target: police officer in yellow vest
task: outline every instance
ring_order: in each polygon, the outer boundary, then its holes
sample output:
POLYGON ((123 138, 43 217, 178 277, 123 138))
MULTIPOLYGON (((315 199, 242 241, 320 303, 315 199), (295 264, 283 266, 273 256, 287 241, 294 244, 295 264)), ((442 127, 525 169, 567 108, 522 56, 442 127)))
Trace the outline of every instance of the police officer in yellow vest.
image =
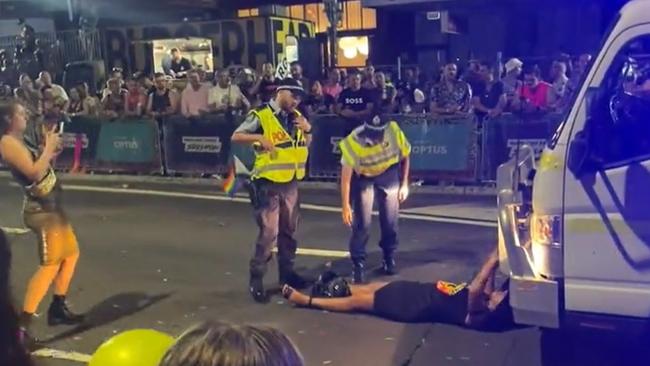
POLYGON ((381 231, 381 239, 379 244, 383 251, 384 260, 382 266, 384 273, 392 276, 396 273, 394 253, 398 244, 398 212, 400 203, 404 202, 408 195, 409 158, 411 147, 403 132, 395 121, 391 121, 386 115, 382 114, 379 108, 374 108, 373 112, 363 125, 357 128, 339 143, 342 154, 341 184, 342 217, 345 224, 352 227, 352 234, 349 245, 350 253, 354 268, 353 277, 355 283, 365 283, 366 246, 369 239, 369 233, 373 204, 376 199, 378 207, 381 231))
POLYGON ((297 242, 294 237, 298 222, 299 214, 298 181, 304 179, 308 153, 308 146, 311 140, 311 124, 296 110, 305 92, 298 82, 292 79, 285 79, 278 88, 274 99, 256 110, 251 111, 245 121, 237 128, 232 137, 233 143, 248 143, 254 146, 256 155, 250 188, 251 199, 259 229, 254 254, 250 262, 250 293, 256 302, 268 302, 268 296, 264 288, 263 277, 272 254, 272 250, 277 243, 280 283, 296 287, 305 288, 305 280, 294 271, 293 266, 297 248, 297 242))

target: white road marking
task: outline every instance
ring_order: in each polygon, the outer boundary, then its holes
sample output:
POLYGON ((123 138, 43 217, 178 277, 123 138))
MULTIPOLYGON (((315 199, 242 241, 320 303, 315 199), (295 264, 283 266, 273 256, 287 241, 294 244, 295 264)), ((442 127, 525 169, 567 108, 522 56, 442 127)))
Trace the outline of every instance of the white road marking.
MULTIPOLYGON (((344 258, 349 258, 349 251, 333 250, 314 249, 308 248, 298 248, 296 254, 300 255, 313 256, 321 257, 344 258)), ((271 251, 277 253, 277 248, 275 248, 271 251)))
POLYGON ((30 230, 26 228, 3 227, 2 227, 0 227, 0 231, 1 230, 8 234, 22 235, 30 232, 30 230))
POLYGON ((63 351, 47 348, 43 348, 45 349, 40 349, 34 352, 32 352, 32 356, 43 358, 50 358, 62 360, 72 361, 80 363, 88 364, 93 356, 76 352, 63 351))
MULTIPOLYGON (((151 190, 128 188, 117 188, 77 185, 65 185, 65 189, 71 191, 81 191, 140 195, 181 198, 187 198, 228 202, 249 203, 248 198, 238 197, 231 198, 226 196, 202 194, 156 190, 151 190)), ((432 216, 424 214, 407 213, 401 212, 399 218, 406 219, 424 221, 442 223, 458 224, 475 226, 496 228, 498 223, 490 221, 445 217, 432 216)), ((301 204, 301 208, 315 211, 336 213, 340 213, 340 208, 331 206, 311 204, 301 204)), ((378 212, 374 210, 373 215, 377 216, 378 212)))

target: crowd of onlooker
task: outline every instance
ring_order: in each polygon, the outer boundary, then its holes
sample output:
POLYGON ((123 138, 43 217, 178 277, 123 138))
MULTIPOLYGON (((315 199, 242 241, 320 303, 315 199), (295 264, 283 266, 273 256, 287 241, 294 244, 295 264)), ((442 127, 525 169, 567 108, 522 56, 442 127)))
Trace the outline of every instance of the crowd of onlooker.
MULTIPOLYGON (((388 113, 429 113, 440 116, 459 116, 475 114, 480 120, 505 113, 538 114, 561 112, 566 108, 591 58, 587 53, 575 59, 565 55, 556 58, 552 63, 549 71, 544 74, 536 64, 527 64, 516 58, 509 59, 504 65, 496 67, 488 62, 471 60, 461 74, 457 63, 449 63, 441 67, 438 75, 426 77, 417 66, 404 68, 399 76, 394 73, 376 69, 371 64, 362 69, 330 69, 322 80, 311 80, 304 75, 302 66, 297 61, 291 64, 288 76, 298 80, 308 94, 299 109, 305 114, 336 114, 360 123, 375 106, 388 113)), ((13 90, 13 96, 27 106, 30 113, 52 121, 83 115, 111 120, 119 118, 148 116, 157 118, 178 113, 191 119, 210 113, 242 114, 270 100, 281 80, 272 64, 264 64, 259 75, 249 69, 242 70, 222 69, 209 76, 201 69, 193 69, 185 65, 176 68, 174 62, 183 65, 184 58, 177 51, 178 57, 172 60, 172 70, 179 78, 174 79, 170 74, 156 73, 151 77, 139 72, 125 78, 121 69, 113 69, 103 90, 95 95, 89 93, 89 86, 84 83, 66 90, 61 86, 54 83, 49 72, 43 70, 35 81, 25 72, 18 77, 18 87, 13 90)))

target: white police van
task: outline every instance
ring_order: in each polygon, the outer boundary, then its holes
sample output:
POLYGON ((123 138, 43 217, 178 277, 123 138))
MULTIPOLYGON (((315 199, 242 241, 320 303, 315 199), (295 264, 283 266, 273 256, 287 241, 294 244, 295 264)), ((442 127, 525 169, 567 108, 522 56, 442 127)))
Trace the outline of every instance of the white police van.
POLYGON ((500 167, 497 173, 501 270, 510 276, 510 301, 516 323, 550 328, 564 328, 567 324, 615 330, 645 323, 650 317, 650 1, 636 0, 627 4, 619 13, 582 83, 569 112, 536 163, 532 147, 524 146, 517 151, 514 159, 500 167))

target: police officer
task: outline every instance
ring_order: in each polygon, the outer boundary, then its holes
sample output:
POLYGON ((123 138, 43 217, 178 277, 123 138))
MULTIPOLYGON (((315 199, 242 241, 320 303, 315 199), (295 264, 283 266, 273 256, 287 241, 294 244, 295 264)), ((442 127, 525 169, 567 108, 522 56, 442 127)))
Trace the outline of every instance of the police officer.
POLYGON ((250 262, 250 292, 254 300, 262 303, 268 301, 268 296, 264 288, 263 279, 273 248, 277 243, 280 283, 298 287, 305 287, 305 281, 294 271, 293 266, 297 248, 297 243, 294 237, 298 222, 299 214, 298 181, 304 178, 308 152, 308 146, 311 140, 311 124, 296 110, 304 95, 304 90, 296 80, 286 78, 276 90, 275 97, 268 103, 250 112, 245 121, 237 128, 232 137, 232 142, 252 144, 256 152, 250 187, 250 195, 259 229, 254 254, 250 262))
POLYGON ((399 204, 405 201, 408 195, 409 156, 411 147, 404 134, 396 122, 390 120, 378 107, 374 107, 370 116, 365 122, 340 142, 342 157, 341 182, 342 216, 344 224, 352 227, 352 234, 349 245, 350 253, 354 268, 353 277, 355 283, 365 283, 366 245, 369 239, 373 202, 377 201, 380 216, 381 238, 379 244, 383 251, 384 258, 382 267, 385 274, 392 275, 396 273, 394 253, 398 244, 398 216, 399 204))

